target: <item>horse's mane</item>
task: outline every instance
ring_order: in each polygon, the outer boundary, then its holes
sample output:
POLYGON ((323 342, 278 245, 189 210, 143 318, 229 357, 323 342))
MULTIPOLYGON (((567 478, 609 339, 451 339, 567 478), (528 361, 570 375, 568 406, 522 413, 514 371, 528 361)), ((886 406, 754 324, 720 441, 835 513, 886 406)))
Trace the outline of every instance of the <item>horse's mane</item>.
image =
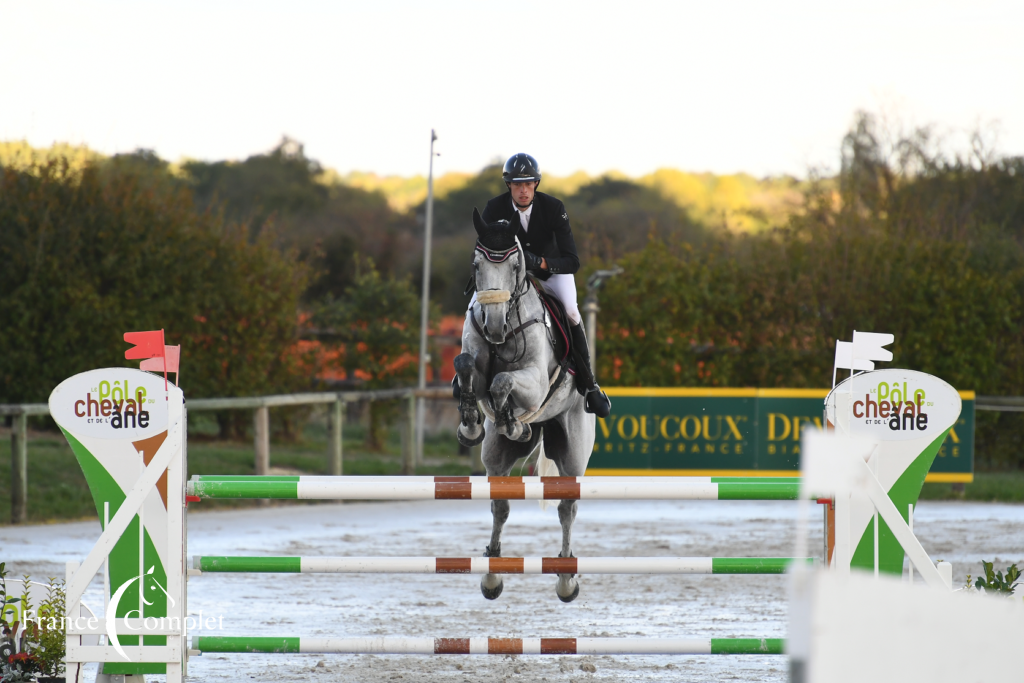
POLYGON ((479 244, 488 250, 499 251, 505 251, 517 246, 516 234, 520 225, 518 215, 511 221, 503 219, 489 224, 484 223, 477 210, 474 208, 474 225, 477 231, 479 244))

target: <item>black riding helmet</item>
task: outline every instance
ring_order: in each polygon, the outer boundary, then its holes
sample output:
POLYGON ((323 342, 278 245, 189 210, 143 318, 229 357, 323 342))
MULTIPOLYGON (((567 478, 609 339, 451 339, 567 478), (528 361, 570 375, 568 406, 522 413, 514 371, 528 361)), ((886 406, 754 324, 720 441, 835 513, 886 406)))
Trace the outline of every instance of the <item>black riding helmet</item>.
POLYGON ((542 177, 538 164, 535 158, 528 154, 522 153, 517 153, 508 159, 505 164, 503 170, 503 179, 505 183, 521 181, 540 181, 542 177))

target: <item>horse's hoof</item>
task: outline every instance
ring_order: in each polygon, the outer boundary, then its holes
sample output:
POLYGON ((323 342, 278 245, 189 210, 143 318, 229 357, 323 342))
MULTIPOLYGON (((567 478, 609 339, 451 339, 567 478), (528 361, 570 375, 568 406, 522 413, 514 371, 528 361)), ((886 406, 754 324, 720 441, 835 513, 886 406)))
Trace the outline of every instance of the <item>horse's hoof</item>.
POLYGON ((561 601, 565 603, 569 603, 575 600, 578 596, 580 592, 580 587, 578 581, 574 581, 574 588, 573 592, 569 595, 565 596, 558 592, 558 588, 556 584, 556 593, 561 601))
MULTIPOLYGON (((499 582, 494 588, 488 588, 482 580, 480 587, 482 594, 487 600, 495 600, 500 596, 503 590, 503 581, 499 582)), ((577 594, 578 592, 578 586, 577 588, 577 594)))
POLYGON ((532 429, 530 424, 524 423, 522 424, 523 428, 522 433, 517 440, 519 442, 527 442, 531 439, 532 435, 532 429))
POLYGON ((465 447, 471 447, 480 444, 484 439, 486 435, 485 429, 481 426, 479 437, 473 439, 463 434, 462 427, 461 424, 457 431, 457 439, 459 443, 465 447))

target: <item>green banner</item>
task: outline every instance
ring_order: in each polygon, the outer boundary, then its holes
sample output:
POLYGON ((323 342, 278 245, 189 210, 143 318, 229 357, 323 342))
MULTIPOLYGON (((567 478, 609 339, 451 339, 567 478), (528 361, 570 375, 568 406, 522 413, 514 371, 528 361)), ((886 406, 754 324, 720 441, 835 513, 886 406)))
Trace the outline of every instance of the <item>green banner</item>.
MULTIPOLYGON (((596 440, 587 475, 648 474, 657 469, 661 474, 720 476, 793 476, 800 466, 800 436, 805 427, 822 427, 823 401, 829 390, 767 389, 675 389, 614 388, 606 390, 613 402, 612 412, 607 419, 597 419, 596 440)), ((928 475, 927 481, 948 482, 968 482, 973 481, 974 391, 961 391, 962 412, 956 425, 951 431, 928 475)))

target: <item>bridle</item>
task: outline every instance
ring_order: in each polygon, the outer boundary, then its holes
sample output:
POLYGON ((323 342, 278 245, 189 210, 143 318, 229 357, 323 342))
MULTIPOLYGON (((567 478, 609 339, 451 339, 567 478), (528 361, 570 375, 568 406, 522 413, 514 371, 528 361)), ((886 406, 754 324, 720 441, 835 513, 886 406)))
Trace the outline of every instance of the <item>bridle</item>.
MULTIPOLYGON (((514 309, 518 324, 510 333, 514 343, 513 357, 508 359, 501 355, 498 348, 508 342, 508 334, 502 344, 494 344, 488 340, 476 318, 475 311, 470 311, 470 318, 475 329, 488 345, 491 356, 509 365, 517 363, 525 357, 528 349, 525 334, 523 338, 523 349, 519 349, 519 334, 534 323, 543 323, 543 318, 522 322, 521 300, 530 287, 530 280, 523 267, 522 279, 520 280, 520 267, 515 268, 515 285, 513 290, 476 290, 477 302, 481 304, 508 302, 505 313, 504 326, 511 327, 510 319, 514 309)), ((490 263, 503 263, 521 250, 518 241, 510 248, 503 250, 491 249, 481 244, 478 240, 474 251, 481 253, 490 263)), ((476 261, 474 258, 473 269, 473 281, 475 282, 477 271, 476 261)))

